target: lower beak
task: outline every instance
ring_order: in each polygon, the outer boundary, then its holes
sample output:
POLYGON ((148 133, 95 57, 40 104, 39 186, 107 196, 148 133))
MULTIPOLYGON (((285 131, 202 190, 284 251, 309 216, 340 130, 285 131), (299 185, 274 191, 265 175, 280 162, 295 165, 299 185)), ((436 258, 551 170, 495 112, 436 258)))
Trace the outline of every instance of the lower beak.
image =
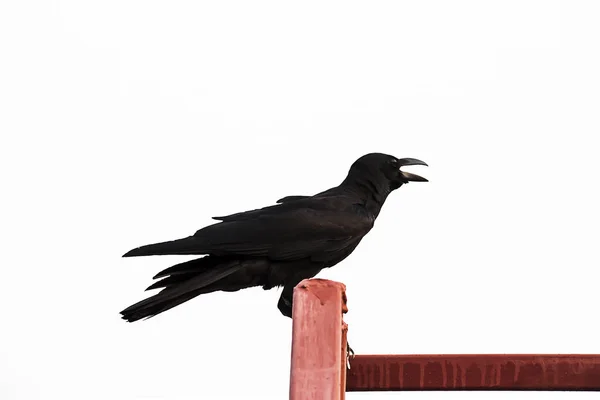
MULTIPOLYGON (((400 170, 400 174, 406 182, 412 181, 419 182, 428 182, 428 180, 418 175, 407 172, 400 170)), ((419 165, 428 166, 426 163, 420 160, 412 158, 404 158, 398 160, 400 167, 405 166, 415 165, 419 165)))
POLYGON ((425 178, 418 175, 402 171, 400 171, 401 175, 407 182, 410 181, 423 182, 427 182, 429 181, 425 178))

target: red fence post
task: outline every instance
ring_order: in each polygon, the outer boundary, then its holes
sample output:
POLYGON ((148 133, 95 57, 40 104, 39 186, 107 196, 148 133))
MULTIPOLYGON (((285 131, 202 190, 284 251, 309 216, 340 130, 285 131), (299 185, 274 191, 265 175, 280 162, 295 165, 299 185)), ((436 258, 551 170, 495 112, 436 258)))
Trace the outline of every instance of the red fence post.
POLYGON ((291 369, 290 384, 290 400, 343 400, 345 396, 346 382, 346 369, 345 365, 346 345, 342 331, 346 328, 342 318, 342 313, 346 311, 345 302, 345 285, 332 281, 320 279, 311 279, 300 282, 294 290, 293 301, 293 323, 291 369))

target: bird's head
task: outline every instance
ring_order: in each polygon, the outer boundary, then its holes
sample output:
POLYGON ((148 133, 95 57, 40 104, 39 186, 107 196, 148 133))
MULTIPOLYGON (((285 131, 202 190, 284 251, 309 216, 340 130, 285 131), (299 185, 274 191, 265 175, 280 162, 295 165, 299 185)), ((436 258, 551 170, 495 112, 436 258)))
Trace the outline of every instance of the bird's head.
POLYGON ((413 158, 398 158, 390 155, 379 153, 370 153, 361 157, 352 164, 348 176, 353 180, 364 180, 369 182, 374 186, 373 190, 387 189, 388 193, 411 181, 420 182, 427 182, 427 179, 415 174, 400 170, 402 166, 421 165, 427 166, 426 162, 413 158))

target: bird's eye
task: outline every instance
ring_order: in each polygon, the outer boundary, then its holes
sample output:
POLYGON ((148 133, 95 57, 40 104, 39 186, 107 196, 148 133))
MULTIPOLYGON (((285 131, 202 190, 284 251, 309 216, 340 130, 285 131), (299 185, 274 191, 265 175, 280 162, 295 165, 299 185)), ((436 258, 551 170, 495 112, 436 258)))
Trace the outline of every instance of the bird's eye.
POLYGON ((391 166, 395 168, 399 168, 399 164, 397 159, 394 159, 390 160, 390 162, 391 166))

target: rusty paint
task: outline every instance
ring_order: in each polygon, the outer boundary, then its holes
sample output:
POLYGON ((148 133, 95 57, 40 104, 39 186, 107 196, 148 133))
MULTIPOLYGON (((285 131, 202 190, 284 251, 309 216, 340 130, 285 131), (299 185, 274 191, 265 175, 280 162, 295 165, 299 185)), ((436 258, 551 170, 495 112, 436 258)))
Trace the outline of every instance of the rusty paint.
POLYGON ((346 390, 350 392, 357 391, 461 390, 537 390, 600 391, 600 355, 559 354, 559 355, 494 354, 490 355, 358 355, 351 361, 351 368, 347 373, 346 390))

